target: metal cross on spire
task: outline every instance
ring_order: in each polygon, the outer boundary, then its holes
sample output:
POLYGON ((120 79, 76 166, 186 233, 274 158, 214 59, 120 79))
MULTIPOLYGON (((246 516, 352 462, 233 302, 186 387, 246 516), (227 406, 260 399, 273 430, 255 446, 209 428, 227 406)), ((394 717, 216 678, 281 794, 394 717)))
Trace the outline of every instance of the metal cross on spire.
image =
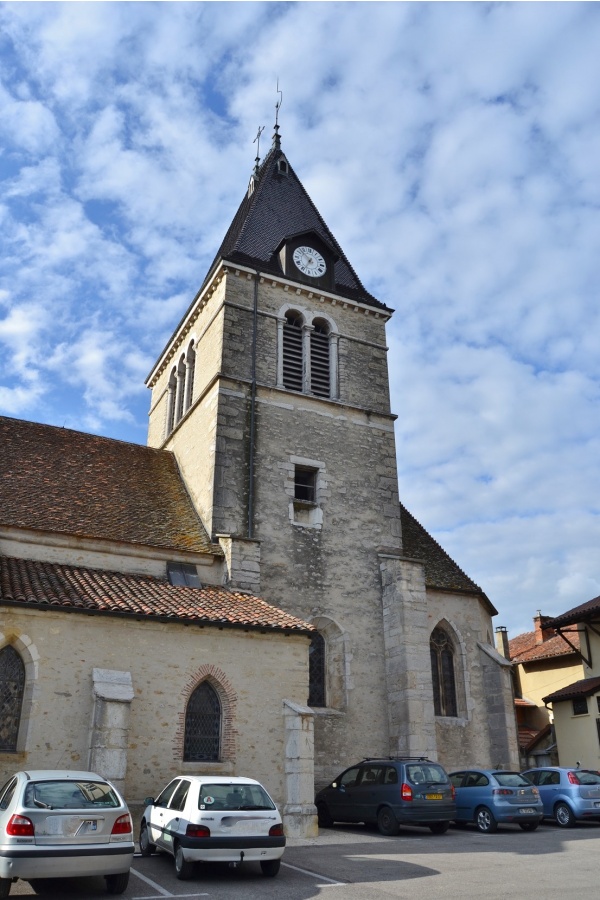
POLYGON ((280 149, 281 144, 280 140, 278 118, 279 110, 282 104, 283 95, 281 90, 279 88, 279 81, 277 78, 277 85, 276 90, 279 95, 279 97, 276 103, 276 110, 275 125, 273 139, 273 149, 280 149))

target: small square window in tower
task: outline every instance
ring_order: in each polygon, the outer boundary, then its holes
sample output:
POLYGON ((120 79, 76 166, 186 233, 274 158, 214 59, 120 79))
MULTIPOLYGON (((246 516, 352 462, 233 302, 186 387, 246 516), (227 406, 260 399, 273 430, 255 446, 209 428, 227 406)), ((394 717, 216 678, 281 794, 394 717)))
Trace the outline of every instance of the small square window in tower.
POLYGON ((297 465, 295 468, 294 489, 294 498, 296 502, 304 504, 316 505, 317 469, 313 469, 297 465))

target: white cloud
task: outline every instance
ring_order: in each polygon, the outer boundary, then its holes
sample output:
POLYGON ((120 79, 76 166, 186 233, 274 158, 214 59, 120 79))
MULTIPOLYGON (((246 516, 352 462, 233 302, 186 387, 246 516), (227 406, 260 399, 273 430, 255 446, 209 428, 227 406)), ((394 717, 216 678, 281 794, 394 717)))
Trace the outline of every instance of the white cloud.
POLYGON ((397 310, 389 330, 392 406, 399 416, 397 430, 401 497, 502 611, 501 621, 513 628, 527 629, 536 610, 558 612, 599 592, 594 564, 599 522, 593 491, 598 482, 599 334, 599 174, 600 25, 597 4, 534 3, 301 3, 9 4, 0 7, 3 52, 0 64, 0 130, 6 139, 0 157, 0 340, 7 364, 0 380, 0 410, 143 441, 148 400, 142 381, 200 284, 246 189, 254 158, 256 129, 265 124, 260 155, 270 147, 278 77, 284 96, 280 116, 284 150, 368 289, 397 310))

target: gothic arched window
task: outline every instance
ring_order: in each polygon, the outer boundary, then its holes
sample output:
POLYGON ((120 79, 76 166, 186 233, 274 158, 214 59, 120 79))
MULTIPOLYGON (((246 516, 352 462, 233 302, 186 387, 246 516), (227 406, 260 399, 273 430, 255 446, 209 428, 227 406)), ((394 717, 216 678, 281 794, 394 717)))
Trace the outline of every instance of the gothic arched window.
POLYGON ((177 384, 176 369, 174 368, 171 373, 168 385, 167 410, 167 426, 166 430, 168 435, 172 432, 175 422, 175 408, 177 384))
POLYGON ((301 392, 303 388, 304 371, 303 348, 303 319, 297 312, 289 311, 285 315, 285 322, 283 326, 283 383, 286 388, 301 392))
POLYGON ((186 368, 185 391, 184 411, 187 411, 191 406, 193 401, 194 381, 195 374, 196 354, 193 341, 189 347, 186 356, 186 368))
POLYGON ((326 650, 324 637, 318 631, 313 635, 309 648, 309 690, 308 705, 316 707, 326 707, 326 650))
POLYGON ((330 330, 328 324, 323 320, 316 319, 313 323, 313 330, 310 336, 311 378, 311 392, 317 396, 330 397, 330 330))
POLYGON ((221 731, 221 704, 218 694, 209 682, 203 681, 192 693, 187 704, 185 720, 184 755, 184 761, 218 761, 220 757, 221 731))
POLYGON ((25 684, 25 667, 21 658, 15 649, 9 645, 0 650, 0 751, 16 751, 25 684))
POLYGON ((431 634, 430 643, 430 649, 435 715, 453 717, 458 716, 456 685, 454 662, 454 647, 446 631, 440 627, 436 627, 431 634))

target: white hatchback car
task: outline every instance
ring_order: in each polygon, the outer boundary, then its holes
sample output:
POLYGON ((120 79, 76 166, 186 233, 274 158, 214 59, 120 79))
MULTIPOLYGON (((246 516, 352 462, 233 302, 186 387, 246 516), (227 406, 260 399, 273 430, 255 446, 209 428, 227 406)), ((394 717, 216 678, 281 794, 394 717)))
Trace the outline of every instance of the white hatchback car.
POLYGON ((108 893, 121 894, 127 887, 134 848, 132 821, 126 804, 112 784, 95 773, 64 770, 31 770, 19 772, 12 776, 0 790, 0 898, 8 897, 12 882, 20 878, 26 880, 91 876, 104 876, 108 893))
POLYGON ((165 851, 174 857, 176 877, 183 880, 191 877, 195 862, 224 862, 232 864, 253 861, 259 862, 264 875, 274 877, 278 872, 286 841, 281 817, 274 802, 259 782, 243 777, 209 776, 178 776, 172 780, 156 799, 147 797, 140 829, 140 848, 142 856, 149 856, 154 850, 165 851))

